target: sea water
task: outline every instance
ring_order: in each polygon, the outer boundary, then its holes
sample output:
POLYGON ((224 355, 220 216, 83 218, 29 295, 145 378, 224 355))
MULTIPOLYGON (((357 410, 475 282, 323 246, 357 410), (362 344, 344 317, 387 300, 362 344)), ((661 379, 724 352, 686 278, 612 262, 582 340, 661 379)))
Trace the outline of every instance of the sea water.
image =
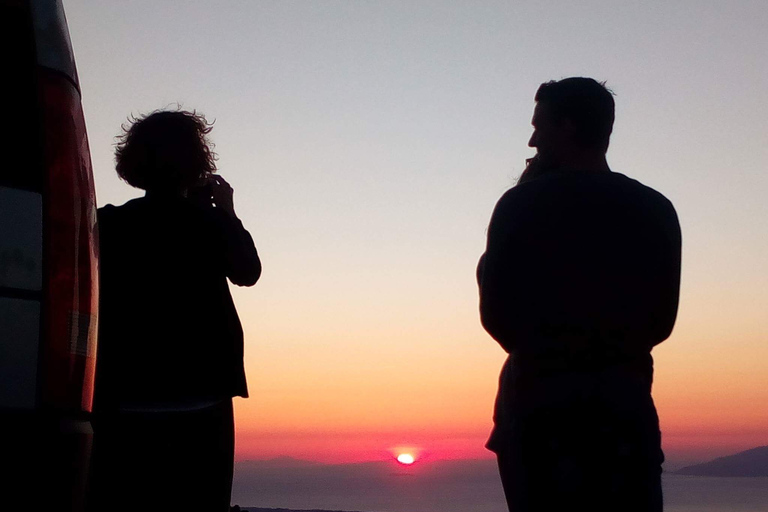
MULTIPOLYGON (((236 471, 232 502, 244 507, 284 508, 295 510, 319 509, 370 512, 506 512, 506 504, 494 461, 478 461, 469 463, 446 464, 435 468, 416 468, 394 471, 380 465, 366 465, 321 466, 277 469, 240 466, 236 471)), ((768 512, 768 478, 730 478, 685 476, 666 473, 662 477, 666 512, 768 512)))
POLYGON ((768 478, 735 478, 670 475, 664 474, 663 481, 665 511, 670 512, 768 512, 768 478))

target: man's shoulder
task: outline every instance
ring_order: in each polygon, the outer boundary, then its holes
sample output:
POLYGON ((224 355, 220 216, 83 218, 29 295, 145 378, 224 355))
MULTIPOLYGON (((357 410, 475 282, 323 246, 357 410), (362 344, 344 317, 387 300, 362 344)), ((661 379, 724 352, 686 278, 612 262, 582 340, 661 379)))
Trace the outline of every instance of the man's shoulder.
POLYGON ((655 195, 663 197, 659 192, 649 186, 644 184, 638 180, 625 175, 619 172, 610 171, 604 174, 607 179, 615 183, 619 186, 625 187, 629 190, 647 194, 655 195))
POLYGON ((610 195, 623 198, 636 197, 648 201, 662 203, 671 205, 671 203, 663 194, 649 186, 642 183, 638 180, 614 171, 599 172, 559 172, 544 176, 529 183, 531 187, 527 190, 522 186, 520 191, 529 194, 551 194, 577 192, 581 194, 592 195, 610 195))
POLYGON ((532 196, 530 188, 524 188, 524 185, 518 185, 507 190, 496 203, 494 210, 494 216, 509 214, 515 211, 525 209, 530 209, 535 203, 532 196))
POLYGON ((653 208, 657 208, 674 212, 674 207, 671 201, 667 197, 657 190, 623 174, 615 172, 611 172, 611 177, 621 191, 620 193, 625 197, 633 198, 639 202, 653 208))
POLYGON ((557 202, 556 196, 573 188, 571 177, 568 173, 556 171, 545 174, 534 179, 514 186, 506 191, 497 202, 496 210, 507 211, 524 210, 531 214, 538 207, 557 202))
POLYGON ((550 173, 511 188, 504 193, 497 203, 495 210, 496 215, 513 215, 524 211, 527 218, 536 218, 538 211, 550 217, 557 211, 562 209, 573 214, 573 208, 579 209, 588 204, 603 203, 638 207, 642 209, 651 209, 664 212, 669 215, 676 216, 674 208, 670 200, 661 193, 637 180, 620 173, 611 171, 603 172, 567 172, 550 173))

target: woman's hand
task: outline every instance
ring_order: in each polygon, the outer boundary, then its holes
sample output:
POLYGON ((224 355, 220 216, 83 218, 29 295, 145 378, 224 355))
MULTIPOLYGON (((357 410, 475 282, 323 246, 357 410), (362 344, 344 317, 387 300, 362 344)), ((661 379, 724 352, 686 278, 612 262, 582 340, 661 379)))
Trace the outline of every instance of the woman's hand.
POLYGON ((234 192, 233 189, 223 177, 219 175, 212 175, 208 177, 209 182, 208 185, 211 191, 212 201, 214 205, 230 215, 234 217, 235 216, 233 197, 234 192))

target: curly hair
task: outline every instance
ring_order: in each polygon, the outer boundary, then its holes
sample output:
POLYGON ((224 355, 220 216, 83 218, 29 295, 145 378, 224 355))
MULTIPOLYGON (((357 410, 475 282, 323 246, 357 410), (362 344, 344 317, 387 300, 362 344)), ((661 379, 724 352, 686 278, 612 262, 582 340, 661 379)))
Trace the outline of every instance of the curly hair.
POLYGON ((132 186, 145 190, 183 190, 215 172, 217 155, 212 150, 213 146, 208 137, 214 123, 209 123, 202 113, 185 111, 180 110, 157 110, 139 117, 129 116, 127 124, 121 125, 122 133, 116 137, 115 150, 116 171, 119 177, 132 186))

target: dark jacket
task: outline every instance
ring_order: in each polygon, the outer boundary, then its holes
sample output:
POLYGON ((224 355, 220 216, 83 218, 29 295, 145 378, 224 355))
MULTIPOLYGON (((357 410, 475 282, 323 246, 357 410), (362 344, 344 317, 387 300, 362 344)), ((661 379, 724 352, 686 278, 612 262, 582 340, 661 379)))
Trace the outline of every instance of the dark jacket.
POLYGON ((679 293, 681 244, 680 229, 675 211, 670 202, 658 192, 618 173, 561 172, 549 174, 509 190, 498 202, 491 220, 481 286, 481 316, 484 327, 507 352, 531 353, 539 357, 566 358, 576 355, 574 351, 601 351, 610 347, 622 351, 645 353, 670 335, 676 317, 679 293), (596 346, 600 341, 617 347, 596 346), (571 343, 553 341, 561 338, 570 339, 571 343))
POLYGON ((215 400, 248 395, 243 363, 243 332, 226 280, 241 286, 252 286, 260 276, 261 264, 252 239, 239 220, 215 208, 203 208, 181 197, 148 195, 117 207, 109 205, 97 210, 100 241, 100 317, 94 406, 96 410, 109 410, 116 407, 215 400))
POLYGON ((490 222, 486 254, 479 270, 481 320, 486 330, 510 355, 502 373, 496 409, 496 435, 513 430, 515 420, 546 410, 565 408, 587 399, 611 409, 628 408, 655 415, 650 397, 653 370, 651 348, 669 337, 677 314, 680 280, 681 248, 680 226, 672 204, 661 194, 621 174, 612 172, 553 172, 511 189, 499 200, 490 222))

